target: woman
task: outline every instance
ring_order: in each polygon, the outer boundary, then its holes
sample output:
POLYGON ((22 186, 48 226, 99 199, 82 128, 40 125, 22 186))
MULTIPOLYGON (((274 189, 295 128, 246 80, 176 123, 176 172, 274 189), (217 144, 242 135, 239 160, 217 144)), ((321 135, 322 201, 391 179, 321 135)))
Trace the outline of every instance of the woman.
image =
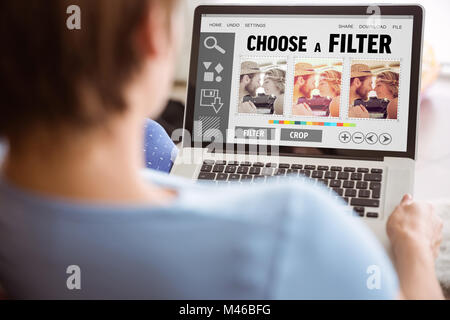
POLYGON ((273 95, 277 98, 274 103, 274 114, 281 115, 283 114, 284 97, 285 89, 285 71, 277 68, 266 71, 264 77, 263 87, 265 94, 269 95, 273 95))
POLYGON ((395 72, 390 71, 386 71, 377 75, 376 78, 375 92, 376 92, 378 98, 390 100, 387 108, 387 119, 397 119, 398 103, 399 81, 399 74, 395 72))
POLYGON ((249 299, 344 298, 349 299, 442 297, 433 270, 433 256, 439 244, 439 224, 430 208, 416 204, 406 197, 391 216, 388 231, 397 260, 400 283, 382 248, 361 223, 348 216, 335 200, 317 186, 296 182, 223 188, 194 184, 149 170, 143 171, 142 129, 146 116, 154 117, 164 105, 172 82, 179 21, 175 0, 78 0, 83 19, 80 31, 65 29, 65 1, 48 0, 45 7, 39 0, 31 1, 3 1, 0 19, 8 28, 0 28, 0 38, 9 45, 1 49, 0 76, 3 100, 0 106, 0 136, 7 138, 9 149, 1 171, 0 186, 0 280, 10 298, 89 298, 249 299), (367 267, 374 264, 381 268, 381 289, 367 290, 367 267))
POLYGON ((318 88, 322 97, 327 97, 332 98, 329 107, 331 117, 339 117, 340 103, 341 81, 341 72, 334 70, 328 70, 321 73, 320 75, 318 88))

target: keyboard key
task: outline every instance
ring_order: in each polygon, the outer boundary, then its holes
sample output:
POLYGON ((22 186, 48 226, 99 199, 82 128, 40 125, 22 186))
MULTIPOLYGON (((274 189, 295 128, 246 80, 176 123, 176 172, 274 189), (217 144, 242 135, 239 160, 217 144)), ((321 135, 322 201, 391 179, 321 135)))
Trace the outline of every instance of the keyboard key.
POLYGON ((307 177, 311 177, 311 171, 309 170, 300 170, 300 171, 299 173, 307 177))
POLYGON ((290 168, 290 165, 285 163, 280 163, 278 167, 281 168, 287 169, 290 168))
POLYGON ((239 165, 239 162, 237 161, 228 161, 228 165, 232 166, 236 166, 239 165))
POLYGON ((218 160, 214 163, 217 165, 225 165, 226 163, 226 161, 224 160, 218 160))
POLYGON ((229 165, 225 167, 225 173, 235 173, 237 169, 237 167, 235 166, 229 165))
POLYGON ((223 172, 225 167, 224 165, 214 165, 213 170, 213 172, 223 172))
POLYGON ((257 175, 256 174, 253 178, 254 183, 255 181, 262 182, 265 180, 265 176, 257 175))
POLYGON ((356 168, 352 167, 344 167, 344 171, 347 172, 355 172, 356 170, 356 168))
POLYGON ((241 166, 239 168, 238 166, 237 173, 242 174, 247 174, 249 169, 249 167, 241 166))
POLYGON ((314 178, 322 178, 323 176, 323 171, 313 171, 311 177, 314 178))
POLYGON ((332 180, 331 179, 330 184, 329 186, 335 188, 340 188, 341 186, 341 180, 332 180))
POLYGON ((344 192, 344 190, 340 188, 333 188, 333 191, 337 193, 339 196, 343 196, 344 192))
POLYGON ((253 177, 252 175, 242 175, 241 177, 241 181, 251 181, 253 177))
POLYGON ((346 188, 354 188, 355 183, 354 181, 346 180, 347 181, 343 181, 343 187, 346 188))
POLYGON ((369 168, 359 168, 358 167, 357 172, 364 173, 369 173, 369 168))
POLYGON ((356 206, 373 207, 379 207, 380 203, 379 204, 379 200, 362 198, 353 198, 350 203, 352 206, 356 206))
POLYGON ((370 218, 376 218, 378 217, 378 213, 376 212, 368 212, 366 216, 370 218))
POLYGON ((214 180, 216 176, 216 174, 214 173, 204 172, 200 172, 199 176, 198 177, 199 180, 214 180))
POLYGON ((359 190, 358 196, 361 198, 369 198, 370 196, 370 190, 366 190, 362 189, 363 190, 359 190))
POLYGON ((305 165, 304 168, 306 170, 315 170, 316 168, 316 166, 314 165, 305 165))
POLYGON ((240 179, 240 175, 238 174, 230 174, 229 177, 229 181, 239 181, 240 179))
POLYGON ((303 169, 303 165, 299 164, 292 164, 291 167, 291 169, 299 169, 297 170, 303 169))
POLYGON ((337 178, 343 180, 347 180, 349 177, 349 173, 347 172, 340 172, 339 171, 338 176, 337 178))
POLYGON ((261 168, 259 167, 250 167, 249 174, 260 174, 261 170, 261 168))
POLYGON ((358 181, 356 184, 356 188, 359 189, 367 189, 368 185, 368 182, 362 181, 358 181))
POLYGON ((365 174, 364 176, 364 180, 367 181, 374 181, 378 182, 382 180, 382 175, 380 174, 365 174))
POLYGON ((275 163, 268 163, 267 162, 266 167, 272 167, 276 168, 277 166, 277 164, 275 163))
POLYGON ((338 166, 332 166, 331 169, 331 171, 342 171, 342 167, 338 166))
POLYGON ((362 180, 363 175, 361 174, 363 173, 352 173, 351 176, 351 180, 362 180))
POLYGON ((299 170, 295 169, 288 169, 286 172, 286 174, 293 175, 298 175, 299 170))
POLYGON ((224 181, 228 179, 228 174, 224 173, 219 173, 218 175, 217 173, 216 180, 224 181))
POLYGON ((357 214, 358 215, 361 217, 364 217, 365 209, 364 207, 355 207, 353 208, 354 210, 357 214))
POLYGON ((251 166, 252 165, 251 162, 245 161, 244 161, 240 163, 240 166, 251 166))
POLYGON ((286 169, 282 168, 278 168, 280 169, 276 169, 275 174, 276 176, 285 175, 286 171, 286 169))
POLYGON ((384 171, 381 169, 373 168, 372 170, 371 168, 371 173, 375 173, 380 174, 384 171))
POLYGON ((202 172, 211 172, 212 168, 212 166, 213 165, 206 164, 202 165, 202 166, 200 170, 202 172))
POLYGON ((381 188, 381 183, 377 182, 371 182, 370 185, 370 189, 374 190, 378 189, 379 191, 381 188))
POLYGON ((380 189, 375 189, 373 190, 372 191, 372 198, 377 199, 381 198, 380 197, 380 189))
POLYGON ((317 169, 320 170, 325 171, 329 170, 329 166, 327 166, 319 165, 317 169))
POLYGON ((357 190, 355 189, 346 189, 345 192, 345 196, 348 197, 356 197, 357 193, 357 190))
POLYGON ((273 175, 273 170, 275 169, 268 167, 266 167, 262 169, 261 174, 265 176, 269 176, 273 175))
POLYGON ((338 172, 332 171, 326 171, 325 174, 325 178, 330 179, 336 179, 337 173, 338 172))
POLYGON ((254 165, 252 166, 257 167, 264 167, 264 163, 260 162, 256 162, 252 164, 254 165))
POLYGON ((330 179, 336 179, 337 173, 333 171, 328 171, 326 172, 325 173, 325 178, 330 179))
POLYGON ((216 164, 215 163, 215 161, 213 160, 205 160, 204 159, 203 164, 212 165, 216 164))

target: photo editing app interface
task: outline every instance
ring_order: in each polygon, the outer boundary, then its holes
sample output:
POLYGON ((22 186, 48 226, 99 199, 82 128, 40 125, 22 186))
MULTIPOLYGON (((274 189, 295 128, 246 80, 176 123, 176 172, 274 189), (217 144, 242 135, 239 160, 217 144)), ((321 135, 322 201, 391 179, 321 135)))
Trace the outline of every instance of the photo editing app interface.
POLYGON ((208 142, 220 137, 228 143, 236 143, 390 151, 407 151, 407 141, 413 26, 413 16, 379 16, 376 20, 363 16, 313 15, 269 15, 203 15, 201 23, 194 116, 194 141, 208 142))

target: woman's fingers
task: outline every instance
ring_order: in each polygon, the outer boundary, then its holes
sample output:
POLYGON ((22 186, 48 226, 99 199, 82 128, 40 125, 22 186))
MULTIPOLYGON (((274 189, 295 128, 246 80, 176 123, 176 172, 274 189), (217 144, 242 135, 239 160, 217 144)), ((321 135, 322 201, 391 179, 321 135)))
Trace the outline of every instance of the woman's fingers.
POLYGON ((312 111, 312 110, 308 104, 304 103, 302 104, 308 111, 312 111))
POLYGON ((412 196, 409 194, 405 194, 402 198, 401 202, 400 203, 401 205, 405 205, 409 203, 413 200, 412 196))
POLYGON ((367 112, 368 114, 368 110, 362 105, 359 106, 364 113, 366 113, 367 112))

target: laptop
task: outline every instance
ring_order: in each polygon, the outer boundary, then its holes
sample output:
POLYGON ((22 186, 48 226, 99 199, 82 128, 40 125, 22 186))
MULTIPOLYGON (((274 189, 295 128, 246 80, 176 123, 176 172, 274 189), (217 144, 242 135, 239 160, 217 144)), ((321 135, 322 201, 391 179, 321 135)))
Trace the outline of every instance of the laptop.
POLYGON ((330 195, 342 198, 350 212, 366 223, 388 249, 389 244, 385 229, 387 219, 404 194, 413 192, 422 45, 423 7, 415 5, 342 6, 198 6, 195 12, 186 108, 182 137, 183 145, 170 174, 220 184, 246 183, 250 185, 275 180, 282 184, 285 179, 309 179, 328 188, 330 195))

